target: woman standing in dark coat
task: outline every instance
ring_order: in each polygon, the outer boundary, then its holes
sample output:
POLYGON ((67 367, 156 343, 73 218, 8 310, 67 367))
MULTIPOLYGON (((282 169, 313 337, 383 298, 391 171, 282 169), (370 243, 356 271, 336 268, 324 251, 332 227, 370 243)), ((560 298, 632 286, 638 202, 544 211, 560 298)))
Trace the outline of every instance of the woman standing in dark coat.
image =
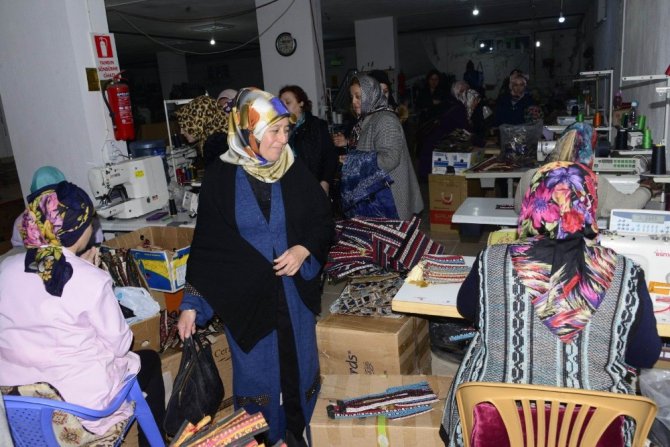
POLYGON ((320 385, 319 369, 315 330, 315 317, 320 311, 321 300, 319 274, 328 252, 333 228, 328 198, 300 159, 295 159, 288 143, 290 113, 279 99, 266 92, 252 88, 241 89, 231 114, 228 138, 229 150, 207 168, 199 197, 198 218, 187 267, 185 294, 204 298, 223 320, 232 355, 234 407, 262 413, 269 424, 271 445, 283 438, 302 439, 304 430, 308 427, 320 385))
POLYGON ((296 118, 295 127, 289 138, 289 143, 296 156, 302 159, 327 194, 337 171, 337 151, 330 136, 327 123, 311 113, 312 104, 303 89, 296 85, 290 85, 282 88, 279 93, 279 97, 286 107, 296 118))

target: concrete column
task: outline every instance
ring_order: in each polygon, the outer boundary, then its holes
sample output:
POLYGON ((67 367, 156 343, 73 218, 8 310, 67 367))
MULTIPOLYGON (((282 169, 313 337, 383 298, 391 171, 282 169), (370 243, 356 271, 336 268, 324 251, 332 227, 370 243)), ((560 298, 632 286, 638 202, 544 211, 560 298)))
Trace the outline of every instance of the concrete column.
POLYGON ((100 92, 88 92, 85 67, 96 67, 94 56, 91 33, 108 33, 104 0, 49 0, 36 8, 33 2, 0 2, 0 90, 7 127, 23 195, 28 195, 33 171, 43 165, 49 164, 60 168, 68 179, 88 191, 88 168, 102 164, 115 151, 127 153, 126 142, 114 142, 112 126, 100 92))
POLYGON ((163 98, 168 99, 173 86, 177 84, 188 83, 188 78, 187 67, 185 55, 172 52, 165 51, 156 53, 161 87, 163 98))
MULTIPOLYGON (((260 47, 264 89, 276 95, 283 86, 290 84, 298 85, 303 88, 312 102, 314 114, 324 117, 326 104, 325 97, 324 58, 321 19, 320 0, 280 0, 270 5, 257 9, 257 21, 260 38, 260 47), (296 51, 290 56, 281 56, 274 47, 277 36, 284 32, 290 32, 297 43, 296 51)), ((266 4, 268 0, 255 0, 256 7, 266 4)))
POLYGON ((396 19, 393 17, 382 17, 372 19, 355 21, 356 56, 358 69, 366 71, 373 69, 378 69, 382 70, 393 69, 397 71, 400 69, 399 64, 396 19))

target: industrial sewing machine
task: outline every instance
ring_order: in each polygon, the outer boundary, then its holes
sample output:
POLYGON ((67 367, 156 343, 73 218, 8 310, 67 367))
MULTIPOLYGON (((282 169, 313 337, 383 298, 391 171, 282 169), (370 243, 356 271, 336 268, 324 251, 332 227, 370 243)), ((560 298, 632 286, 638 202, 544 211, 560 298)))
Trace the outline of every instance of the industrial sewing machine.
MULTIPOLYGON (((655 210, 643 210, 615 209, 611 211, 609 230, 601 232, 600 244, 610 248, 634 261, 643 269, 647 283, 655 308, 668 309, 670 293, 670 212, 655 210)), ((670 311, 666 311, 655 314, 660 323, 670 323, 670 311)))
POLYGON ((89 183, 93 194, 100 202, 100 206, 95 209, 99 215, 106 218, 113 217, 125 219, 135 218, 164 207, 168 202, 169 196, 163 162, 160 156, 134 158, 117 164, 110 164, 100 167, 92 168, 89 172, 89 183))

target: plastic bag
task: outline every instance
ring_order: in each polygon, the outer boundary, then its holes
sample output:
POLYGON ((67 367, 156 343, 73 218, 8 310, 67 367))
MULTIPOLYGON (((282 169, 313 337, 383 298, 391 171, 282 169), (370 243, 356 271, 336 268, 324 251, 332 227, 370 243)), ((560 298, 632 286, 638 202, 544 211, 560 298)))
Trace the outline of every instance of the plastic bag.
POLYGON ((145 288, 137 287, 118 287, 114 289, 115 295, 120 304, 133 311, 135 317, 129 318, 125 321, 130 324, 147 319, 157 314, 160 310, 160 306, 145 288))
POLYGON ((163 426, 168 436, 174 436, 178 431, 181 425, 186 421, 196 424, 207 415, 214 416, 224 396, 224 388, 209 345, 203 345, 197 334, 184 340, 183 352, 179 369, 167 407, 163 426))
POLYGON ((658 407, 658 411, 652 429, 653 436, 659 441, 660 445, 668 445, 668 443, 663 441, 670 441, 670 370, 656 368, 651 369, 643 369, 639 377, 639 383, 641 394, 655 401, 658 407))
POLYGON ((542 134, 543 124, 541 120, 533 124, 513 125, 502 125, 499 127, 501 144, 500 161, 521 166, 531 166, 537 163, 537 146, 542 134))

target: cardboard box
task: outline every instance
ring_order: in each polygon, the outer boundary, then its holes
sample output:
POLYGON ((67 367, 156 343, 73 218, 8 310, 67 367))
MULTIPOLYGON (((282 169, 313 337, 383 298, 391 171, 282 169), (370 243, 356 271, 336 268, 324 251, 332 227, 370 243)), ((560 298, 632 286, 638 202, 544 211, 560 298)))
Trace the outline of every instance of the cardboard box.
POLYGON ((415 317, 403 316, 399 318, 354 316, 331 314, 318 322, 316 328, 321 374, 429 374, 431 370, 431 355, 427 320, 415 317))
POLYGON ((313 445, 317 447, 360 446, 377 446, 377 418, 351 419, 336 420, 328 418, 326 408, 329 403, 338 399, 357 397, 366 394, 384 392, 388 387, 411 384, 426 380, 440 400, 433 405, 433 411, 405 419, 387 421, 387 434, 390 446, 442 447, 444 443, 440 440, 439 431, 448 391, 452 381, 452 377, 428 376, 376 376, 354 375, 325 375, 322 386, 310 424, 313 445))
MULTIPOLYGON (((213 356, 218 370, 224 386, 224 398, 219 408, 220 410, 232 406, 233 402, 232 367, 231 352, 225 334, 221 333, 214 336, 207 337, 212 341, 211 347, 213 356)), ((161 354, 162 370, 164 374, 168 373, 172 384, 179 370, 182 352, 171 348, 161 354)), ((166 400, 170 397, 166 394, 166 400)))
MULTIPOLYGON (((133 344, 131 350, 135 351, 143 349, 148 349, 156 351, 160 351, 160 314, 156 314, 156 315, 147 319, 131 324, 130 328, 134 336, 133 344)), ((165 309, 164 293, 155 291, 150 291, 150 293, 154 299, 158 302, 160 309, 165 309)))
POLYGON ((134 336, 133 344, 131 349, 135 351, 144 349, 148 349, 156 351, 160 351, 160 315, 156 313, 156 315, 147 319, 131 324, 130 328, 134 336))
POLYGON ((184 287, 185 282, 186 266, 190 250, 190 244, 193 237, 193 228, 163 227, 146 227, 120 236, 104 242, 105 246, 112 248, 123 248, 130 249, 147 281, 148 286, 152 289, 168 292, 175 292, 184 287), (157 247, 158 249, 141 248, 147 239, 152 247, 157 247))
POLYGON ((431 231, 448 232, 458 232, 458 225, 452 225, 452 217, 455 212, 467 197, 476 197, 481 196, 481 188, 478 179, 467 180, 463 175, 447 175, 431 174, 429 177, 429 207, 431 231))
POLYGON ((481 162, 484 158, 484 148, 473 148, 467 152, 447 152, 433 151, 432 156, 432 174, 446 174, 449 172, 448 168, 450 167, 454 168, 452 173, 458 174, 481 162))

